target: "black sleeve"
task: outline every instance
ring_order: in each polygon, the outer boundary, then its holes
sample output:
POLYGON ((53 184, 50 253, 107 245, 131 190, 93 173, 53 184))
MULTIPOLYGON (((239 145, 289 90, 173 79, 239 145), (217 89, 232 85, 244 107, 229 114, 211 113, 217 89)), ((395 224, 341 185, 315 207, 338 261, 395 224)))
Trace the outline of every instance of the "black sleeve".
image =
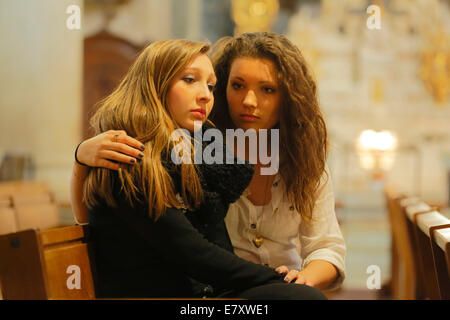
POLYGON ((205 283, 231 289, 243 289, 263 284, 271 280, 281 278, 273 269, 241 259, 232 253, 206 240, 192 225, 181 210, 169 208, 155 223, 149 217, 132 212, 115 211, 124 221, 128 225, 145 241, 149 244, 149 249, 157 250, 169 263, 185 271, 188 276, 205 283))

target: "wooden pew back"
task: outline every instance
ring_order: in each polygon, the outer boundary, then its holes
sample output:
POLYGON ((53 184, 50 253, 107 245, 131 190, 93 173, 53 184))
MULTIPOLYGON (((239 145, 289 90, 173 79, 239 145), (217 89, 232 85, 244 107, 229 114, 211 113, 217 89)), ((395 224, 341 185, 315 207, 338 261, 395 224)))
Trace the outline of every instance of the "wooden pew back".
POLYGON ((0 235, 3 234, 15 232, 17 231, 17 226, 16 215, 14 210, 12 206, 12 201, 10 197, 0 197, 0 235))
POLYGON ((11 233, 32 228, 45 229, 56 227, 60 225, 59 211, 56 203, 51 193, 47 188, 45 184, 36 182, 2 182, 0 185, 0 234, 11 233))
POLYGON ((71 226, 62 228, 57 228, 40 231, 32 229, 0 236, 0 279, 3 299, 95 299, 95 293, 87 243, 85 243, 85 232, 82 226, 71 226))
POLYGON ((33 228, 44 229, 58 227, 60 222, 58 209, 56 203, 54 202, 50 193, 45 193, 43 194, 18 194, 12 196, 12 202, 16 215, 17 226, 18 230, 24 230, 33 228))
POLYGON ((30 181, 10 181, 6 182, 0 182, 0 198, 4 197, 8 197, 14 194, 44 194, 49 192, 48 188, 46 184, 42 182, 30 181))
POLYGON ((424 211, 413 214, 411 210, 407 210, 408 216, 415 233, 416 241, 418 250, 421 260, 420 268, 424 285, 424 290, 425 298, 432 299, 450 299, 450 275, 448 271, 448 267, 446 253, 448 254, 447 243, 444 237, 435 237, 441 235, 446 235, 445 231, 450 228, 450 220, 440 214, 438 211, 432 209, 428 211, 424 211), (441 246, 440 247, 437 241, 439 238, 441 246), (439 234, 435 233, 442 230, 439 234))
POLYGON ((392 232, 393 248, 393 258, 397 259, 393 261, 394 267, 392 270, 392 280, 391 278, 392 295, 394 299, 409 300, 413 300, 418 298, 419 285, 417 265, 417 260, 414 253, 413 240, 407 226, 406 219, 402 211, 402 207, 400 203, 405 197, 387 189, 385 194, 392 232))
POLYGON ((442 299, 450 300, 450 228, 441 228, 433 232, 433 236, 432 249, 436 270, 439 285, 439 289, 442 299))

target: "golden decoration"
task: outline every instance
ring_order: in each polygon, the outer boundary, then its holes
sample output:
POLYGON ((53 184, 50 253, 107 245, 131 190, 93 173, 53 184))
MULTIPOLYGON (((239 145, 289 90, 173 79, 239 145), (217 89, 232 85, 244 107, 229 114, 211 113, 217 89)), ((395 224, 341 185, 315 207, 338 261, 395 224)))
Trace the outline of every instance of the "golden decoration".
POLYGON ((420 71, 420 75, 425 84, 426 89, 430 92, 436 102, 443 105, 448 101, 450 89, 450 37, 442 31, 440 31, 436 34, 429 37, 430 43, 428 47, 421 53, 422 66, 420 71))
POLYGON ((381 78, 376 78, 373 80, 372 89, 372 98, 374 102, 379 103, 383 101, 384 97, 384 84, 381 78))
POLYGON ((257 248, 261 247, 262 244, 264 239, 260 236, 256 236, 253 238, 253 242, 254 244, 257 248))
POLYGON ((232 0, 232 4, 231 8, 232 14, 232 18, 236 25, 235 32, 236 35, 248 32, 269 31, 277 15, 279 6, 278 0, 232 0))

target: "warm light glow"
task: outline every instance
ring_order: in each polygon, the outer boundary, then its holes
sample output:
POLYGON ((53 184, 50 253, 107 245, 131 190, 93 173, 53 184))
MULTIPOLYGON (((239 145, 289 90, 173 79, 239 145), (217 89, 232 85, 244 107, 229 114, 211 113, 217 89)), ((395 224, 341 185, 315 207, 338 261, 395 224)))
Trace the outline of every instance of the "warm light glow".
POLYGON ((360 145, 363 150, 368 150, 372 149, 376 142, 377 133, 375 131, 371 130, 366 130, 362 132, 359 139, 360 145))
POLYGON ((391 132, 385 130, 379 132, 372 130, 364 130, 359 136, 357 149, 359 154, 360 165, 363 169, 370 170, 388 170, 392 168, 395 156, 395 150, 397 147, 397 140, 391 132))
POLYGON ((370 154, 361 154, 359 160, 360 158, 360 164, 363 169, 369 170, 374 168, 376 163, 375 162, 375 157, 370 154))
POLYGON ((394 136, 388 131, 382 131, 377 134, 377 139, 375 147, 375 149, 385 151, 394 149, 396 146, 396 140, 394 136))
POLYGON ((387 155, 383 155, 380 159, 380 165, 381 169, 386 170, 388 170, 392 168, 394 163, 394 155, 390 154, 385 154, 387 155))
POLYGON ((361 150, 385 151, 392 150, 396 148, 397 143, 396 139, 389 131, 385 131, 377 132, 373 130, 364 130, 361 134, 359 138, 359 146, 361 150))

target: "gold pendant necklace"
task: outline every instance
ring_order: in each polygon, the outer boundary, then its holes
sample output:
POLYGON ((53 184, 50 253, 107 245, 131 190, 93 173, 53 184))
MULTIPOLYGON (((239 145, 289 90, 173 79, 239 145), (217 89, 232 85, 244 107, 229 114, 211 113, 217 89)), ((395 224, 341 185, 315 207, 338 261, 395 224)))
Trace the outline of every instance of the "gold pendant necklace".
MULTIPOLYGON (((264 238, 256 232, 256 233, 252 240, 253 244, 258 248, 260 248, 264 241, 264 238)), ((260 223, 256 226, 260 228, 261 228, 261 224, 264 214, 264 210, 266 205, 269 205, 267 204, 263 206, 261 212, 260 223)), ((266 203, 267 199, 267 189, 269 182, 269 178, 266 179, 266 183, 265 192, 264 203, 266 203)))
POLYGON ((254 245, 258 248, 261 247, 262 244, 264 239, 261 236, 255 235, 254 239, 253 237, 253 241, 254 245))

